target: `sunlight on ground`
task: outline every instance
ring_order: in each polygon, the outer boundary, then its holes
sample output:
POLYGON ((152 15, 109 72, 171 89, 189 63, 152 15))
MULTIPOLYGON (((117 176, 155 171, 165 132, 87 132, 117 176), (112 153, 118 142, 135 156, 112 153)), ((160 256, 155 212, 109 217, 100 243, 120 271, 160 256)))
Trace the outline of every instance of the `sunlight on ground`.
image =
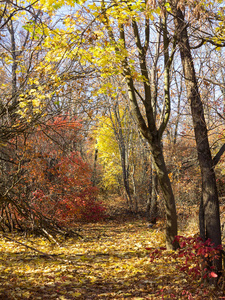
MULTIPOLYGON (((144 221, 139 220, 120 223, 111 221, 103 223, 88 225, 82 225, 81 233, 84 239, 71 239, 61 242, 61 246, 53 245, 43 239, 30 237, 27 240, 16 235, 10 237, 37 249, 49 255, 45 256, 30 249, 2 237, 0 244, 1 273, 0 280, 0 299, 82 299, 162 299, 162 295, 167 299, 193 299, 187 296, 193 294, 200 285, 180 272, 177 266, 180 261, 172 261, 171 258, 166 259, 166 250, 163 260, 158 259, 154 263, 150 263, 149 254, 145 248, 158 248, 164 245, 164 233, 158 225, 152 229, 148 229, 144 221)), ((204 289, 198 289, 198 294, 194 299, 210 299, 209 294, 204 295, 204 289)))

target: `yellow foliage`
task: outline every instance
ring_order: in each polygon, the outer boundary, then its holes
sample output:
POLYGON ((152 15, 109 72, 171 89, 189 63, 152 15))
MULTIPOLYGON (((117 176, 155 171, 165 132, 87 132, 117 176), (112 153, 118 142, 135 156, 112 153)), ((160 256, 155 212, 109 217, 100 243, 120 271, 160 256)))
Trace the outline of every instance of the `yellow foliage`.
POLYGON ((113 128, 112 122, 109 117, 100 117, 98 127, 94 134, 96 135, 97 142, 96 146, 98 150, 99 161, 103 168, 104 175, 103 176, 103 183, 106 188, 111 188, 118 185, 118 179, 121 173, 121 167, 119 149, 118 144, 116 140, 113 128))

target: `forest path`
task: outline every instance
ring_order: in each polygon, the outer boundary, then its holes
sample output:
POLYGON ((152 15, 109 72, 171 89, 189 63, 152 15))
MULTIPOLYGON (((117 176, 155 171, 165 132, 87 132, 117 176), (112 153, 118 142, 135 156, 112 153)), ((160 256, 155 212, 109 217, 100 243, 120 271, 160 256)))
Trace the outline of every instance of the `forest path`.
POLYGON ((0 300, 23 299, 57 299, 61 300, 76 299, 92 300, 97 299, 224 299, 221 291, 210 290, 200 287, 199 283, 185 273, 180 272, 179 267, 183 262, 167 257, 168 251, 163 251, 163 259, 160 258, 153 262, 150 261, 149 252, 146 248, 159 248, 164 246, 164 234, 163 223, 159 223, 150 230, 144 220, 137 220, 113 221, 81 225, 81 234, 85 239, 75 238, 61 241, 60 246, 54 245, 44 239, 31 237, 25 239, 18 235, 10 236, 15 240, 46 253, 51 256, 45 256, 11 240, 2 237, 0 244, 0 300))

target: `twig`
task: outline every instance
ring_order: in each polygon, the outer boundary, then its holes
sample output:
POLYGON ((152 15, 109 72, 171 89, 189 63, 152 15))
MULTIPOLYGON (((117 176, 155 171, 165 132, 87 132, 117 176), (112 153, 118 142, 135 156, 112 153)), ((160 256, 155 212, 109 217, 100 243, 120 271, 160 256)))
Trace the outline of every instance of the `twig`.
POLYGON ((37 249, 27 245, 12 238, 11 238, 8 236, 4 234, 2 234, 3 237, 16 243, 21 245, 34 251, 39 253, 43 256, 50 257, 48 258, 53 258, 53 255, 49 254, 48 254, 37 249))
POLYGON ((43 232, 47 237, 47 238, 51 241, 49 242, 54 241, 54 243, 56 243, 59 247, 60 245, 59 244, 54 237, 43 228, 41 229, 43 232))

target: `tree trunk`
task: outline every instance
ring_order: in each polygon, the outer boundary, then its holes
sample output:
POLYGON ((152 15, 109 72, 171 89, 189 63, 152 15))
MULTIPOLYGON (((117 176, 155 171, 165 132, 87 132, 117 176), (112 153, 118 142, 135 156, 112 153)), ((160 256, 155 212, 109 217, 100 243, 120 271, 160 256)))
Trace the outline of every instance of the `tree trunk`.
POLYGON ((151 149, 154 163, 157 175, 163 195, 164 197, 166 217, 166 245, 167 249, 175 249, 177 248, 177 244, 173 243, 174 242, 174 238, 177 234, 177 218, 175 202, 174 195, 172 189, 171 183, 169 178, 162 150, 162 148, 160 140, 159 139, 158 143, 154 142, 155 143, 151 144, 151 149))
POLYGON ((98 149, 96 148, 95 147, 94 158, 93 172, 91 180, 93 184, 93 186, 96 186, 97 180, 97 165, 98 153, 98 149))
POLYGON ((158 195, 158 179, 155 168, 153 162, 152 164, 152 178, 151 191, 151 195, 147 204, 146 213, 147 220, 152 224, 155 224, 157 219, 158 213, 157 197, 158 195))
POLYGON ((158 178, 154 168, 153 167, 152 182, 152 187, 151 200, 150 215, 149 222, 153 224, 155 224, 157 220, 158 214, 158 207, 157 203, 158 191, 158 178))
POLYGON ((131 174, 131 178, 133 190, 133 199, 134 213, 137 214, 138 212, 139 207, 138 206, 138 198, 136 190, 136 186, 135 173, 135 165, 134 162, 132 167, 133 169, 131 174))
MULTIPOLYGON (((189 41, 186 25, 182 11, 175 6, 171 5, 174 18, 176 34, 178 41, 182 64, 184 73, 188 99, 190 102, 193 122, 199 162, 202 176, 202 202, 200 212, 200 217, 201 229, 200 235, 205 239, 210 239, 215 246, 221 245, 221 233, 218 196, 213 161, 210 150, 207 131, 207 127, 204 116, 204 111, 198 87, 189 41)), ((218 273, 222 270, 222 262, 221 257, 214 261, 215 266, 218 273)))

